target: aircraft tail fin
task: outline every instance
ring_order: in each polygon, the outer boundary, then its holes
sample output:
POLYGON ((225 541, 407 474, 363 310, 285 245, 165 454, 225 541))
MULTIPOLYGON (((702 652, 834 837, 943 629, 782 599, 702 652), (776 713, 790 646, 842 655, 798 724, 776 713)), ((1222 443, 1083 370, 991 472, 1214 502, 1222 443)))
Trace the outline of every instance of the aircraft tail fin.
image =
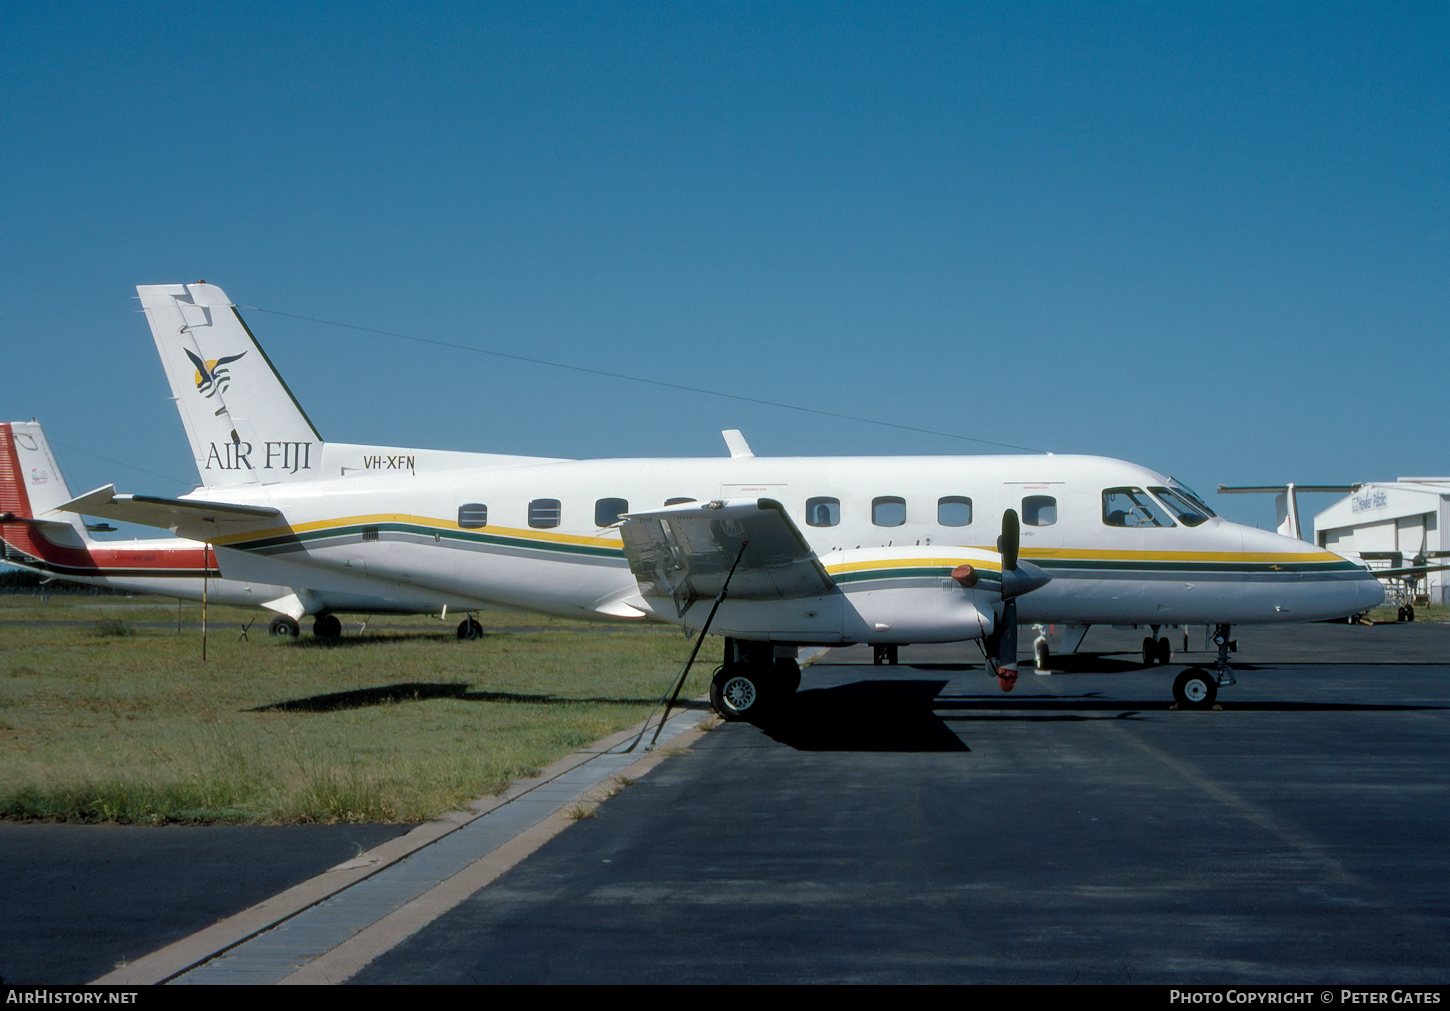
POLYGON ((309 479, 321 473, 323 440, 224 291, 217 286, 199 282, 188 285, 141 285, 136 287, 204 484, 209 487, 275 483, 309 479))
POLYGON ((0 512, 27 518, 41 516, 55 509, 73 497, 60 470, 40 424, 32 421, 0 423, 0 432, 4 445, 0 449, 0 512))
POLYGON ((48 546, 36 537, 38 528, 45 528, 48 539, 72 546, 83 545, 88 538, 81 516, 62 513, 36 523, 36 517, 44 517, 72 498, 40 425, 33 421, 0 423, 0 537, 5 543, 0 549, 9 561, 17 550, 21 556, 13 559, 22 562, 24 557, 45 558, 48 546))

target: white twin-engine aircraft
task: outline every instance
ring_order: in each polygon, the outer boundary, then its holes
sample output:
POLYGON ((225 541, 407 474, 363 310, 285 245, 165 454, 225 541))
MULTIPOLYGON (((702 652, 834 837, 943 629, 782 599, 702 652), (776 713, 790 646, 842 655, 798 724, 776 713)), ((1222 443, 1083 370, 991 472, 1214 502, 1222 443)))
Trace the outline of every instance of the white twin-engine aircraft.
MULTIPOLYGON (((435 601, 441 607, 499 606, 570 617, 621 621, 653 619, 726 636, 725 663, 712 685, 711 699, 726 719, 752 718, 799 683, 798 646, 870 643, 891 653, 900 644, 980 640, 1005 690, 1016 680, 1018 622, 1142 624, 1154 628, 1192 623, 1218 624, 1219 662, 1214 671, 1185 670, 1173 687, 1180 706, 1211 706, 1219 685, 1233 683, 1227 636, 1232 623, 1326 620, 1365 611, 1383 601, 1382 586, 1367 569, 1313 545, 1222 520, 1188 489, 1148 469, 1112 459, 1054 455, 887 458, 757 458, 737 431, 725 433, 730 458, 584 461, 325 443, 220 287, 201 283, 137 287, 205 487, 178 500, 119 494, 109 485, 67 503, 71 511, 158 526, 213 545, 224 576, 332 594, 435 601)), ((1167 639, 1145 640, 1145 649, 1168 661, 1167 639)))

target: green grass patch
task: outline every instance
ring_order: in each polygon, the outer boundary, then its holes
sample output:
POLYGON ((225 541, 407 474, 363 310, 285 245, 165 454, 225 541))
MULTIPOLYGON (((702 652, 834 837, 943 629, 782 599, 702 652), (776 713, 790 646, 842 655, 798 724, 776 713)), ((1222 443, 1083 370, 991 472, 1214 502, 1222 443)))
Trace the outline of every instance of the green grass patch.
MULTIPOLYGON (((1438 604, 1418 605, 1414 607, 1416 621, 1445 622, 1450 621, 1450 606, 1438 604)), ((1386 604, 1372 610, 1367 616, 1371 620, 1379 622, 1392 622, 1397 620, 1398 604, 1386 604)))
MULTIPOLYGON (((456 639, 456 620, 376 617, 366 633, 347 620, 341 640, 316 640, 307 622, 299 639, 270 639, 260 612, 211 607, 206 662, 202 663, 198 605, 178 607, 163 598, 36 598, 0 596, 0 818, 146 824, 179 823, 418 822, 493 792, 580 747, 643 719, 669 684, 691 645, 675 629, 601 626, 514 614, 484 613, 485 637, 471 642, 456 639), (256 618, 245 640, 240 627, 256 618)), ((685 697, 701 695, 716 661, 710 656, 697 664, 685 697)))

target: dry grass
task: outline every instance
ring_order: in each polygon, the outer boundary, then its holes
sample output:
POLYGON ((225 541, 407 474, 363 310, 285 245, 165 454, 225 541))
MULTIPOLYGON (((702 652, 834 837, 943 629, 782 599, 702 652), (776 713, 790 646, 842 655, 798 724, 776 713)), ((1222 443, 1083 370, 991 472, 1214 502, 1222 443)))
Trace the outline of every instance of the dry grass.
MULTIPOLYGON (((0 598, 0 817, 136 823, 195 822, 420 821, 484 796, 576 749, 644 718, 670 683, 689 647, 679 633, 659 628, 607 628, 519 615, 482 615, 488 634, 477 642, 459 642, 450 623, 427 619, 374 619, 372 630, 359 636, 348 620, 342 640, 270 640, 260 620, 242 642, 237 631, 258 612, 211 608, 207 663, 201 663, 198 630, 176 631, 177 605, 161 598, 0 598), (529 631, 500 631, 516 625, 536 626, 529 631)), ((701 694, 713 664, 697 664, 688 692, 701 694)), ((200 607, 187 604, 184 618, 195 623, 200 607)))

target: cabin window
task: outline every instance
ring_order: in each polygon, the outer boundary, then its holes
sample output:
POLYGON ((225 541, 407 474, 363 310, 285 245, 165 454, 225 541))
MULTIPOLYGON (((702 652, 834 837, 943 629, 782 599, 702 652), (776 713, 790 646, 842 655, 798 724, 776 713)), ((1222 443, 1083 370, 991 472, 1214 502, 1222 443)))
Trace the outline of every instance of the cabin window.
POLYGON ((536 528, 553 528, 559 526, 560 522, 561 502, 556 499, 537 499, 530 502, 528 512, 528 526, 536 528))
POLYGON ((806 521, 808 525, 816 527, 830 527, 838 525, 840 521, 840 504, 839 499, 832 497, 815 497, 807 500, 806 507, 806 521))
POLYGON ((1195 500, 1166 487, 1153 486, 1149 489, 1162 502, 1180 523, 1188 527, 1194 527, 1206 521, 1211 512, 1206 515, 1200 509, 1195 500))
POLYGON ((629 511, 628 501, 620 498, 603 498, 596 501, 595 508, 595 526, 600 527, 607 527, 619 521, 620 515, 629 511))
POLYGON ((903 498, 891 496, 875 497, 872 502, 872 521, 874 525, 886 527, 902 526, 906 520, 906 504, 903 498))
POLYGON ((938 499, 938 523, 943 526, 952 527, 958 527, 970 525, 972 521, 972 501, 969 497, 953 496, 949 496, 938 499))
POLYGON ((375 526, 364 526, 362 529, 362 540, 365 542, 375 542, 379 540, 379 527, 375 526))
POLYGON ((1055 497, 1049 496, 1036 495, 1025 497, 1022 501, 1022 523, 1031 526, 1047 526, 1054 525, 1057 521, 1057 502, 1055 497))
POLYGON ((1159 505, 1141 489, 1130 487, 1105 489, 1102 494, 1103 522, 1110 527, 1170 527, 1175 525, 1159 505))
POLYGON ((459 528, 468 529, 484 528, 487 524, 488 514, 488 505, 481 503, 468 503, 459 507, 457 520, 459 528))
POLYGON ((665 500, 664 505, 667 507, 673 505, 690 503, 698 501, 696 499, 688 497, 673 497, 665 500))

